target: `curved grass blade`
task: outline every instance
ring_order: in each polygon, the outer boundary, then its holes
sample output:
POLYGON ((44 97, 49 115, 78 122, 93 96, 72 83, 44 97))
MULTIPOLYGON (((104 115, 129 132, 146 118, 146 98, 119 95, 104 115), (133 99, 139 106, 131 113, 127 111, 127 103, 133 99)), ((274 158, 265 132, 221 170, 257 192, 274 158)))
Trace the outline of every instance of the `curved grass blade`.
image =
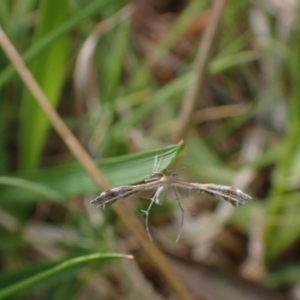
POLYGON ((4 289, 0 290, 0 299, 5 299, 12 296, 24 291, 38 284, 42 281, 67 269, 81 265, 83 265, 93 261, 100 260, 116 259, 125 258, 133 258, 133 256, 129 255, 114 253, 107 253, 103 254, 99 253, 88 255, 75 258, 69 259, 45 271, 43 271, 29 278, 16 283, 4 289))
MULTIPOLYGON (((49 127, 49 121, 47 117, 34 100, 34 98, 26 88, 23 92, 23 98, 21 103, 20 147, 19 156, 21 168, 27 169, 36 168, 40 159, 41 154, 46 140, 49 127)), ((67 49, 67 36, 63 36, 55 40, 41 55, 37 56, 30 66, 31 71, 45 93, 53 107, 57 106, 59 98, 64 81, 66 71, 67 49)), ((68 5, 61 6, 60 0, 46 0, 41 2, 39 10, 39 17, 33 40, 33 44, 38 42, 44 36, 57 28, 61 27, 68 15, 68 5)))
MULTIPOLYGON (((131 184, 139 182, 149 177, 153 171, 154 164, 158 159, 159 163, 155 171, 160 172, 169 167, 174 162, 184 146, 180 144, 175 144, 164 148, 160 148, 148 151, 106 159, 96 162, 98 166, 112 186, 117 186, 131 184)), ((94 183, 78 163, 77 163, 52 168, 42 169, 36 172, 16 173, 10 178, 16 178, 33 182, 38 185, 44 186, 46 190, 48 189, 52 190, 66 198, 72 196, 77 195, 98 193, 99 191, 94 183)), ((0 181, 0 184, 5 185, 1 187, 0 194, 1 199, 4 199, 9 202, 18 202, 26 200, 34 201, 42 195, 34 190, 26 188, 19 189, 14 186, 7 186, 8 183, 0 181)))
MULTIPOLYGON (((110 0, 101 1, 95 1, 81 10, 81 11, 72 17, 66 20, 66 22, 61 26, 45 36, 38 42, 35 44, 22 55, 24 61, 28 63, 46 49, 57 39, 68 33, 82 22, 96 14, 102 9, 113 2, 110 0)), ((5 69, 1 71, 0 76, 0 89, 16 74, 16 71, 12 65, 8 65, 5 69)))
POLYGON ((29 180, 12 177, 0 176, 0 185, 4 185, 9 186, 13 188, 20 188, 28 190, 37 195, 57 202, 63 199, 63 196, 59 193, 57 192, 53 189, 49 188, 45 185, 30 181, 29 180))

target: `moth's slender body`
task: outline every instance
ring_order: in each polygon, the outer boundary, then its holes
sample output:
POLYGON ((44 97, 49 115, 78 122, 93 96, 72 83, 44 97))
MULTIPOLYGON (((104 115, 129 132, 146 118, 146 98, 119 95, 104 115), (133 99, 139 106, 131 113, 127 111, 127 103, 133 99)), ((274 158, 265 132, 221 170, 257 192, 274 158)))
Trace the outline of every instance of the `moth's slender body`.
POLYGON ((140 192, 150 190, 155 190, 153 196, 149 199, 151 202, 147 210, 143 211, 146 215, 146 229, 151 240, 151 236, 148 225, 148 219, 150 210, 154 202, 159 203, 161 194, 165 188, 169 187, 173 188, 176 196, 176 200, 182 212, 182 219, 180 231, 176 241, 179 239, 183 223, 184 215, 184 211, 181 205, 176 191, 195 191, 208 194, 218 198, 220 198, 231 203, 232 205, 236 206, 245 204, 247 200, 251 199, 251 197, 240 190, 228 186, 213 184, 209 184, 193 183, 177 178, 177 174, 172 170, 168 170, 163 173, 156 173, 141 183, 139 184, 116 187, 103 192, 91 202, 103 209, 113 204, 117 201, 123 199, 140 192))

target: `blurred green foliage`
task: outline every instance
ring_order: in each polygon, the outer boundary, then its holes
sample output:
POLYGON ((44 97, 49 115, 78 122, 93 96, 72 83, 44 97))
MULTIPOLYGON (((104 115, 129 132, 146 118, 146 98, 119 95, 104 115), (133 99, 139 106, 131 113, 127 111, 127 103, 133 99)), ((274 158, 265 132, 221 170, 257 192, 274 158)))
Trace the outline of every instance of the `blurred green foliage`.
MULTIPOLYGON (((78 53, 82 45, 96 26, 119 11, 127 2, 120 0, 82 1, 18 0, 0 0, 0 24, 25 60, 51 102, 58 110, 70 128, 74 131, 81 127, 84 141, 91 146, 90 152, 102 158, 96 163, 113 186, 138 182, 151 175, 156 157, 160 157, 159 171, 171 165, 182 150, 181 146, 169 144, 181 106, 185 90, 188 89, 195 48, 182 60, 172 79, 162 83, 156 78, 152 66, 164 60, 185 31, 191 20, 207 8, 208 2, 195 0, 190 2, 160 42, 147 50, 153 55, 151 63, 137 50, 129 18, 118 22, 100 37, 93 57, 94 87, 97 101, 90 110, 87 103, 80 123, 74 113, 74 95, 71 82, 78 53)), ((298 223, 300 211, 299 189, 300 159, 300 65, 299 12, 295 14, 297 19, 288 38, 283 38, 274 24, 280 25, 280 18, 260 7, 260 11, 266 23, 266 36, 257 35, 247 20, 252 8, 249 2, 245 0, 227 4, 217 52, 210 62, 207 92, 198 103, 199 108, 243 102, 246 106, 243 114, 223 119, 197 124, 186 140, 185 148, 176 166, 195 165, 182 171, 196 181, 214 182, 229 185, 233 183, 240 170, 247 169, 255 173, 252 186, 253 203, 236 211, 230 217, 230 223, 241 227, 248 236, 251 229, 251 212, 258 208, 264 215, 262 244, 267 282, 277 286, 295 283, 300 276, 299 257, 290 257, 286 254, 299 244, 300 227, 298 223), (249 131, 258 128, 266 139, 258 155, 249 160, 242 159, 249 131), (266 169, 271 170, 269 175, 262 175, 266 169)), ((30 259, 25 251, 39 246, 39 242, 30 241, 23 230, 33 218, 36 205, 53 203, 64 209, 64 218, 58 220, 39 220, 39 222, 73 230, 77 234, 73 241, 59 241, 64 257, 87 255, 96 251, 111 251, 110 245, 118 240, 110 230, 116 224, 111 212, 96 212, 101 221, 93 223, 91 213, 73 204, 80 195, 94 195, 99 192, 81 168, 73 160, 49 127, 49 122, 22 84, 4 54, 0 53, 0 209, 5 218, 1 218, 0 235, 4 237, 0 247, 2 259, 2 272, 8 279, 12 269, 26 270, 30 259), (84 248, 81 241, 88 241, 84 248)), ((48 287, 49 298, 71 297, 63 283, 56 281, 57 291, 48 287)), ((73 297, 86 283, 73 273, 66 284, 70 287, 76 283, 80 286, 73 297)), ((32 270, 20 279, 32 276, 42 270, 32 270)))

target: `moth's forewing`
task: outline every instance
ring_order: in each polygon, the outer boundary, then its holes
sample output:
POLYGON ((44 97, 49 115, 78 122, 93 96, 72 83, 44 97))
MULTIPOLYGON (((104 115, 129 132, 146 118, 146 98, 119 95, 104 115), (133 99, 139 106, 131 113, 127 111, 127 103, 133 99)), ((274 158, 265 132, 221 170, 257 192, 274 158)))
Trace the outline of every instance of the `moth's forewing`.
POLYGON ((92 203, 97 205, 99 207, 105 208, 113 204, 117 201, 128 197, 138 192, 138 191, 131 186, 123 186, 119 187, 113 188, 103 192, 97 197, 93 200, 92 199, 92 203))
POLYGON ((234 206, 245 205, 246 201, 252 199, 250 196, 242 192, 241 190, 237 189, 227 186, 211 184, 203 184, 201 189, 198 191, 203 192, 211 195, 215 197, 226 201, 230 203, 234 206))

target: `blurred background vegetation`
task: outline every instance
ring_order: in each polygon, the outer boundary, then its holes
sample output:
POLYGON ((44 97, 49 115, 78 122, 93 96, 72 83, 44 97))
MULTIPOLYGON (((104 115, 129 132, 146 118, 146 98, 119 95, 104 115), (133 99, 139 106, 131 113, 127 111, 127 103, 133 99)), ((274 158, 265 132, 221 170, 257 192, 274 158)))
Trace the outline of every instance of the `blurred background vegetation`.
MULTIPOLYGON (((173 194, 166 194, 164 203, 151 209, 150 225, 153 238, 178 273, 193 299, 300 299, 300 45, 299 10, 298 1, 228 1, 215 21, 212 8, 217 1, 182 0, 142 1, 104 0, 100 1, 74 0, 0 0, 0 25, 20 54, 57 112, 97 163, 112 186, 136 183, 152 174, 154 158, 161 155, 161 170, 177 159, 173 166, 178 169, 181 177, 193 182, 209 182, 234 186, 250 194, 254 200, 235 210, 227 203, 199 194, 180 198, 185 211, 185 219, 180 242, 175 243, 181 220, 181 214, 173 194), (183 136, 185 146, 183 151, 174 137, 184 126, 181 116, 188 103, 188 94, 197 84, 203 87, 195 102, 190 119, 192 124, 183 136), (221 22, 203 69, 197 70, 196 58, 205 47, 203 37, 212 22, 221 22), (203 72, 201 82, 193 82, 195 72, 203 72)), ((0 50, 0 298, 5 299, 8 286, 17 299, 170 299, 176 295, 112 209, 98 210, 90 202, 100 191, 75 160, 13 68, 6 55, 0 50), (134 253, 135 260, 113 260, 124 256, 115 253, 134 253), (81 258, 79 267, 73 258, 81 258)), ((127 199, 126 204, 143 223, 141 212, 148 204, 144 199, 127 199)))

